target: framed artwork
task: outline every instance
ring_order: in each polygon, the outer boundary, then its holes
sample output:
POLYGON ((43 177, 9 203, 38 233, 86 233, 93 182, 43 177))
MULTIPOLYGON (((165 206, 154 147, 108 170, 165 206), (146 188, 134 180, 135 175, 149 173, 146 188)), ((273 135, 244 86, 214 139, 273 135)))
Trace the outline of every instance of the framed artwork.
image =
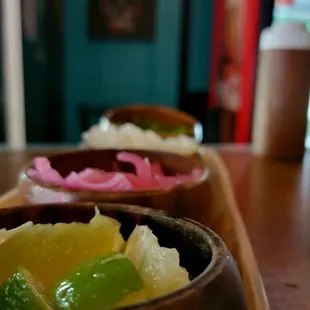
POLYGON ((89 8, 89 17, 88 23, 89 31, 89 36, 93 39, 122 39, 145 40, 151 40, 154 38, 155 22, 156 0, 88 0, 89 8))

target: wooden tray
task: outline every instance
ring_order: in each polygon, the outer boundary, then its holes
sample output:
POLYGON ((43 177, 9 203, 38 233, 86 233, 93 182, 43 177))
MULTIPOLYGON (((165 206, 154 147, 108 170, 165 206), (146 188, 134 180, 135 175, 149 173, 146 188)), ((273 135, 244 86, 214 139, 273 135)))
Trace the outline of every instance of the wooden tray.
MULTIPOLYGON (((221 158, 214 150, 208 149, 202 149, 202 155, 206 163, 210 170, 210 184, 212 199, 212 206, 208 208, 207 220, 206 224, 212 229, 220 235, 227 245, 232 253, 239 267, 243 281, 245 291, 249 310, 268 310, 270 309, 257 265, 247 233, 236 203, 227 170, 221 158)), ((19 194, 18 188, 15 188, 0 197, 0 207, 16 206, 23 203, 22 197, 19 194)), ((201 203, 203 208, 203 200, 201 203)))

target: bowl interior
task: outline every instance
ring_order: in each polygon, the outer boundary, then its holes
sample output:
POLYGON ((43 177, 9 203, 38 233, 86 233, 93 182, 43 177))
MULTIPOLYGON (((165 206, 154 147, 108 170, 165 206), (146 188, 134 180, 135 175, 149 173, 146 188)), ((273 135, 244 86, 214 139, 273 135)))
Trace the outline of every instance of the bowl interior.
MULTIPOLYGON (((222 243, 217 236, 209 230, 200 225, 189 220, 180 219, 176 219, 167 215, 162 212, 135 206, 116 204, 103 204, 81 203, 79 204, 56 204, 28 205, 12 208, 8 208, 0 209, 0 228, 11 229, 23 224, 28 221, 44 224, 49 223, 55 224, 61 222, 65 223, 78 222, 88 223, 94 215, 94 207, 97 205, 102 214, 109 216, 118 220, 121 224, 121 232, 126 241, 136 225, 147 225, 154 233, 158 237, 160 245, 170 248, 176 248, 180 255, 180 263, 189 273, 191 278, 194 278, 201 274, 209 265, 216 248, 222 243)), ((216 250, 218 256, 220 251, 216 250)))
MULTIPOLYGON (((52 167, 58 171, 64 178, 72 171, 78 172, 86 168, 96 168, 108 171, 115 171, 116 154, 121 150, 111 149, 104 150, 84 150, 73 152, 54 155, 49 157, 52 167)), ((199 157, 187 157, 175 154, 155 151, 129 150, 124 150, 136 154, 140 156, 149 158, 150 162, 159 162, 163 168, 164 172, 168 175, 183 174, 190 173, 194 169, 199 169, 206 172, 206 168, 199 157)), ((120 169, 125 172, 134 172, 134 166, 128 163, 118 162, 120 169)), ((207 174, 203 172, 201 179, 205 179, 207 174)))

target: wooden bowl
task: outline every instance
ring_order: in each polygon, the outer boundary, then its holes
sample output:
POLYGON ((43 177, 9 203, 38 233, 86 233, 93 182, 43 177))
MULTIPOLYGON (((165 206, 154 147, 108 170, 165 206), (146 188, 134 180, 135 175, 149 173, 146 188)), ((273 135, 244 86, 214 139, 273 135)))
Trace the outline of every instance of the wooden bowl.
POLYGON ((161 245, 170 248, 176 248, 179 252, 181 265, 186 268, 193 279, 187 287, 145 303, 123 308, 123 310, 200 310, 204 309, 213 310, 246 310, 245 300, 239 272, 231 255, 224 243, 214 232, 200 224, 188 219, 178 219, 169 217, 166 213, 131 205, 109 204, 77 203, 75 204, 59 204, 27 205, 0 209, 0 228, 14 228, 28 221, 33 221, 34 223, 83 222, 87 223, 94 215, 94 206, 99 207, 101 213, 114 218, 121 222, 121 232, 126 240, 136 225, 148 225, 158 238, 161 245))
MULTIPOLYGON (((200 204, 202 197, 207 201, 211 199, 211 195, 206 184, 209 174, 207 169, 199 156, 186 157, 176 154, 156 151, 136 150, 124 150, 148 158, 152 162, 159 162, 167 173, 175 174, 178 173, 189 173, 196 168, 203 170, 201 177, 193 182, 184 183, 169 190, 161 190, 163 189, 145 191, 119 192, 100 192, 80 190, 72 191, 67 190, 59 186, 52 186, 44 184, 30 178, 26 175, 26 171, 32 166, 30 165, 23 170, 20 176, 19 188, 25 203, 69 202, 81 201, 86 202, 91 201, 133 204, 163 210, 177 216, 186 216, 186 211, 191 205, 200 204)), ((82 150, 54 155, 49 157, 52 167, 56 169, 62 176, 66 176, 72 171, 80 171, 87 167, 98 168, 107 171, 113 171, 113 163, 116 159, 116 154, 120 151, 113 149, 106 149, 104 150, 82 150)), ((120 167, 125 171, 132 172, 132 165, 120 163, 120 167)))
MULTIPOLYGON (((197 119, 186 113, 179 110, 164 106, 135 105, 130 105, 132 106, 118 108, 109 110, 102 116, 101 122, 108 122, 116 124, 129 122, 130 123, 134 122, 135 118, 155 122, 159 124, 167 126, 168 128, 172 128, 183 126, 189 129, 188 130, 187 135, 194 138, 198 143, 202 142, 203 136, 203 132, 201 124, 197 119)), ((164 138, 177 136, 177 134, 162 132, 156 132, 164 138)))

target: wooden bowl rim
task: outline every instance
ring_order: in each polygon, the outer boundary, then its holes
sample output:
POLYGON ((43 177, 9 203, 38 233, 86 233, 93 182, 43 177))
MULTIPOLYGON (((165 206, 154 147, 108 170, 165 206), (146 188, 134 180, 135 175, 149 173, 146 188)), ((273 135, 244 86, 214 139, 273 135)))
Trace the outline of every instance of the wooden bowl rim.
POLYGON ((178 222, 178 225, 189 225, 191 230, 198 230, 208 241, 211 252, 211 261, 204 271, 192 280, 187 286, 172 292, 145 302, 138 303, 131 306, 122 307, 116 309, 125 310, 139 310, 152 309, 162 302, 161 305, 175 301, 185 299, 193 294, 196 288, 210 284, 221 272, 231 256, 223 240, 211 229, 195 221, 188 218, 180 218, 171 216, 167 212, 139 206, 135 205, 129 205, 118 203, 76 202, 78 203, 55 203, 33 204, 29 204, 12 207, 5 207, 0 209, 0 217, 2 212, 17 212, 20 210, 29 208, 33 209, 35 208, 39 209, 49 207, 54 207, 56 206, 66 208, 95 208, 96 206, 100 209, 109 210, 118 210, 127 213, 141 214, 152 219, 163 219, 167 222, 178 222))
MULTIPOLYGON (((154 106, 139 104, 133 104, 133 105, 114 108, 107 110, 103 115, 103 117, 107 118, 109 121, 115 114, 119 113, 129 111, 127 112, 132 112, 134 111, 139 113, 140 111, 143 115, 143 113, 149 111, 154 111, 165 114, 174 114, 176 117, 181 119, 189 123, 190 126, 193 127, 197 124, 201 123, 195 118, 191 115, 183 111, 166 106, 162 105, 158 105, 154 106)), ((150 118, 152 118, 151 115, 150 118)))
MULTIPOLYGON (((209 170, 201 158, 196 158, 204 168, 201 175, 197 180, 180 184, 166 190, 162 189, 147 190, 131 191, 99 191, 77 190, 69 190, 57 185, 48 185, 42 182, 35 180, 27 175, 27 171, 33 166, 33 160, 27 165, 22 169, 19 175, 19 182, 26 180, 30 181, 32 185, 42 187, 40 188, 51 190, 55 192, 72 194, 79 195, 96 195, 114 197, 118 197, 121 195, 124 197, 151 196, 155 196, 172 192, 176 190, 183 189, 189 190, 198 186, 205 182, 208 179, 210 172, 209 170)), ((139 151, 151 153, 156 153, 162 155, 169 154, 169 156, 183 157, 185 160, 189 160, 192 158, 178 154, 161 151, 145 150, 113 149, 80 149, 82 150, 77 150, 59 153, 46 157, 49 159, 61 156, 61 157, 68 156, 76 155, 77 153, 98 152, 110 151, 123 152, 121 151, 136 153, 134 152, 139 151)))

